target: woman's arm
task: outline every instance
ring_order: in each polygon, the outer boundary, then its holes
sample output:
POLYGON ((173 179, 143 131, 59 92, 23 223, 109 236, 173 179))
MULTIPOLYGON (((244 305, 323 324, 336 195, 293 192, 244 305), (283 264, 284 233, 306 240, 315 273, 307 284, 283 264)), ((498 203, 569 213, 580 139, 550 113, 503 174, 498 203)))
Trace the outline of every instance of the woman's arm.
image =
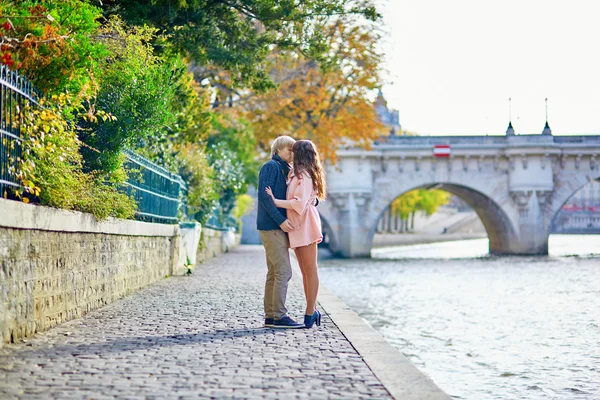
POLYGON ((285 200, 275 199, 272 194, 269 187, 266 192, 273 198, 276 207, 288 209, 292 209, 299 214, 303 214, 310 200, 310 197, 313 190, 312 180, 308 177, 304 176, 299 181, 290 200, 285 200))

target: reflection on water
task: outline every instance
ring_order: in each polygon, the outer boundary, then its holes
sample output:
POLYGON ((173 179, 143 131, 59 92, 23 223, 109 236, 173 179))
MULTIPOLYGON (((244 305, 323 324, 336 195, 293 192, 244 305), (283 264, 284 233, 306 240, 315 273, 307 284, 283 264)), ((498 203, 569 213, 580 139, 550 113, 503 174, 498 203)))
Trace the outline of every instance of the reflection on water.
POLYGON ((448 393, 458 399, 600 399, 600 246, 600 236, 552 235, 550 242, 550 255, 541 257, 496 257, 487 255, 487 240, 473 240, 380 250, 375 251, 373 260, 331 260, 320 263, 320 273, 324 284, 334 292, 448 393))

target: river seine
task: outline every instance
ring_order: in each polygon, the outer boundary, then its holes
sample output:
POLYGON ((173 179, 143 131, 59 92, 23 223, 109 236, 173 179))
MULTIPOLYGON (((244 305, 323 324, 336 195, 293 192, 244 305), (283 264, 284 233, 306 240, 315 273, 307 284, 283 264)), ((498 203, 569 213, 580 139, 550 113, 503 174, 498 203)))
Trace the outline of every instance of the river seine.
POLYGON ((380 249, 373 250, 373 259, 327 260, 319 263, 321 281, 447 393, 457 399, 481 400, 494 399, 600 399, 600 235, 551 235, 550 240, 550 256, 491 256, 487 254, 488 239, 481 239, 380 249))

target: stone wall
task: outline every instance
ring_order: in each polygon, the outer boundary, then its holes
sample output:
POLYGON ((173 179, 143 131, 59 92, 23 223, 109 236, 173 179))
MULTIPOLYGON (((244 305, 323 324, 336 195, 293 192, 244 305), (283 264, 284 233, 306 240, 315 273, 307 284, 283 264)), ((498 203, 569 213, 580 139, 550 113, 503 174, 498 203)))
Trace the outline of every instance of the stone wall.
POLYGON ((81 316, 172 274, 179 264, 179 228, 175 225, 149 224, 144 222, 113 220, 99 222, 91 215, 31 205, 0 199, 0 346, 48 329, 57 324, 81 316))
POLYGON ((207 228, 202 228, 202 237, 200 245, 197 251, 196 258, 197 264, 200 264, 218 255, 229 251, 229 249, 235 247, 241 243, 241 234, 236 233, 219 231, 207 228))

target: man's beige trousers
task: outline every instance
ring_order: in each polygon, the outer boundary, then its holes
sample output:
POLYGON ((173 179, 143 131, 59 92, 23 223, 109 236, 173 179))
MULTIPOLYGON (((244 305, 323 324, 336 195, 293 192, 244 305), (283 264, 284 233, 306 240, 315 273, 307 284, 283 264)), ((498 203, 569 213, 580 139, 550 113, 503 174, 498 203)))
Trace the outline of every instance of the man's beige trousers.
POLYGON ((265 318, 271 318, 280 319, 287 315, 287 310, 285 305, 288 285, 288 283, 292 276, 291 265, 289 255, 289 243, 287 234, 280 230, 261 231, 259 233, 266 251, 267 271, 264 300, 265 318))

